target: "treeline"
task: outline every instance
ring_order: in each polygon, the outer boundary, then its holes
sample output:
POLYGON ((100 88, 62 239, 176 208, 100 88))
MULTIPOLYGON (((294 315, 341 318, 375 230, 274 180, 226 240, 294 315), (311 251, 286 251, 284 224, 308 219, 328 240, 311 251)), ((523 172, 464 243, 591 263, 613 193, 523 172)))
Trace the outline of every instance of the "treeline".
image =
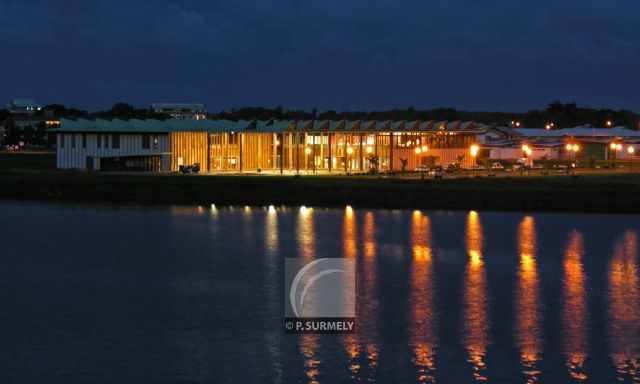
POLYGON ((111 119, 115 118, 126 119, 131 119, 135 118, 142 119, 147 119, 151 118, 160 119, 166 119, 170 117, 167 114, 157 113, 149 109, 140 108, 136 108, 128 103, 118 102, 109 109, 101 111, 93 112, 72 108, 59 104, 52 104, 44 106, 36 115, 44 116, 49 115, 65 118, 98 118, 111 119))
MULTIPOLYGON (((274 108, 260 107, 251 107, 233 108, 228 111, 207 114, 210 119, 250 120, 255 119, 283 119, 358 120, 425 120, 474 121, 485 124, 507 125, 513 122, 519 122, 520 126, 540 128, 552 123, 555 128, 564 128, 587 124, 598 127, 605 127, 608 120, 614 126, 625 125, 635 129, 640 129, 640 115, 628 110, 580 108, 574 103, 564 103, 555 100, 542 110, 535 109, 524 113, 464 111, 448 108, 442 108, 419 110, 413 107, 380 111, 341 111, 329 110, 320 112, 315 109, 310 111, 300 110, 285 110, 281 105, 274 108)), ((168 119, 168 114, 156 113, 150 109, 138 108, 126 103, 119 102, 107 110, 93 112, 72 108, 59 104, 46 105, 36 114, 68 118, 99 118, 110 119, 114 118, 127 119, 168 119)), ((0 120, 7 117, 6 111, 0 110, 0 120)))
POLYGON ((563 103, 559 101, 554 101, 543 110, 534 109, 524 113, 463 111, 450 108, 440 108, 424 110, 418 110, 413 107, 405 109, 395 109, 383 111, 337 111, 331 110, 320 112, 314 109, 310 111, 298 110, 284 110, 281 105, 275 108, 253 107, 248 107, 233 109, 215 114, 210 114, 210 118, 219 119, 267 119, 272 118, 281 119, 360 120, 423 120, 474 121, 485 124, 507 125, 517 122, 523 127, 534 127, 541 128, 552 123, 555 128, 564 128, 587 124, 598 127, 606 126, 608 120, 613 125, 626 125, 633 128, 639 129, 640 115, 628 110, 623 110, 580 108, 574 103, 563 103))

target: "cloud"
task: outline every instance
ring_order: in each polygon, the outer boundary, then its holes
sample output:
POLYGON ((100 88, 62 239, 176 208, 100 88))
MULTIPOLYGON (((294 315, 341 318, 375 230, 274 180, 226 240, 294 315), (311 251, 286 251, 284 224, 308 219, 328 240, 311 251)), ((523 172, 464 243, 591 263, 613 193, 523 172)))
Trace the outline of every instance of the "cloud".
POLYGON ((161 1, 139 0, 117 2, 102 0, 87 2, 75 0, 21 2, 0 0, 0 50, 13 58, 6 69, 15 74, 0 95, 7 98, 22 89, 48 101, 66 102, 93 109, 105 108, 117 100, 131 98, 140 103, 151 102, 155 92, 185 97, 185 91, 214 110, 248 104, 283 105, 298 108, 388 108, 411 105, 422 107, 451 106, 461 108, 522 110, 541 106, 553 99, 570 97, 588 104, 611 102, 605 106, 632 108, 640 103, 637 69, 640 65, 640 32, 634 19, 640 9, 640 3, 630 0, 611 3, 592 0, 558 2, 469 0, 368 0, 339 1, 333 0, 275 0, 161 1), (94 92, 97 84, 119 84, 94 92))

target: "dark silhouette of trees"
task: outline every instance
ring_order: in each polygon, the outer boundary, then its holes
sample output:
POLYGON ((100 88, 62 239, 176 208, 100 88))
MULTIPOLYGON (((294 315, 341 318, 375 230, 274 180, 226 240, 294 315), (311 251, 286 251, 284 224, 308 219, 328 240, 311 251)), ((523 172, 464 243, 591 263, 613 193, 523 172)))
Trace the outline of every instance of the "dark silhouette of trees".
MULTIPOLYGON (((545 109, 533 109, 527 112, 471 111, 457 110, 452 108, 418 109, 412 106, 405 109, 396 108, 387 110, 363 111, 352 110, 348 111, 325 110, 321 112, 314 108, 310 111, 298 109, 286 110, 280 105, 273 108, 259 106, 235 108, 207 115, 211 119, 248 120, 288 119, 309 120, 315 119, 324 120, 375 120, 379 121, 392 120, 426 120, 471 121, 491 125, 508 125, 513 121, 519 121, 521 127, 542 128, 553 122, 553 128, 567 128, 582 125, 591 125, 595 127, 606 127, 606 122, 611 121, 613 126, 625 125, 635 129, 640 129, 640 114, 627 110, 580 108, 573 102, 564 103, 556 100, 547 105, 545 109)), ((156 113, 149 109, 141 109, 125 102, 117 102, 108 111, 90 112, 57 104, 51 104, 44 107, 36 115, 68 118, 143 119, 169 119, 168 114, 156 113)), ((0 121, 8 120, 9 116, 7 110, 0 110, 0 121)))
POLYGON ((546 124, 553 123, 553 128, 567 128, 582 125, 591 125, 597 127, 605 127, 608 120, 613 122, 614 126, 626 125, 637 130, 639 127, 640 114, 625 110, 579 108, 574 102, 564 103, 557 101, 552 101, 544 110, 534 109, 524 113, 464 111, 448 108, 440 108, 425 110, 418 110, 414 108, 371 111, 343 111, 327 110, 319 113, 315 108, 309 112, 302 110, 283 110, 282 105, 275 108, 255 107, 246 107, 210 114, 208 118, 217 119, 246 120, 261 119, 297 119, 306 120, 310 119, 331 120, 422 120, 475 121, 479 123, 492 125, 508 125, 513 121, 519 121, 521 127, 544 128, 546 124))

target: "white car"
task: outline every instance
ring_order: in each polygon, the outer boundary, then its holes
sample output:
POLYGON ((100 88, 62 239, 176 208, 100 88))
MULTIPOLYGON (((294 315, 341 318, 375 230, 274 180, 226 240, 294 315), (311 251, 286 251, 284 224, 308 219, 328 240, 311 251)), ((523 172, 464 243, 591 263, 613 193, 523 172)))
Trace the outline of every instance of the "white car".
POLYGON ((502 164, 498 162, 495 162, 491 164, 491 170, 504 170, 505 168, 502 164))
POLYGON ((518 170, 526 168, 526 165, 523 163, 517 162, 513 165, 512 169, 514 170, 518 170))
POLYGON ((429 168, 425 165, 418 165, 415 170, 417 172, 428 172, 429 170, 429 168))

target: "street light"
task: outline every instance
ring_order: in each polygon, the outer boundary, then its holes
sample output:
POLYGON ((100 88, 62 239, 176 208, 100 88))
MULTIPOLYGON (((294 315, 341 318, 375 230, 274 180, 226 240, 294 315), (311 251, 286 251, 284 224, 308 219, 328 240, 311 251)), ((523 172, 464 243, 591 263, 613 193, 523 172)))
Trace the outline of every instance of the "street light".
POLYGON ((308 160, 309 155, 311 152, 311 148, 307 147, 306 146, 305 150, 307 166, 307 170, 309 170, 309 158, 308 160))
POLYGON ((607 120, 605 124, 606 124, 607 127, 611 127, 613 126, 613 122, 611 120, 607 120))
POLYGON ((418 154, 422 153, 421 152, 421 149, 418 147, 415 148, 415 153, 418 154))
POLYGON ((614 142, 613 141, 610 145, 611 152, 612 156, 612 166, 615 167, 616 160, 617 156, 617 152, 616 152, 619 146, 621 147, 620 145, 614 142))
POLYGON ((369 146, 366 148, 366 152, 369 154, 371 154, 373 152, 373 148, 369 146))
POLYGON ((524 144, 521 148, 523 152, 525 160, 525 165, 527 164, 527 160, 530 156, 531 152, 531 150, 528 145, 524 144))
POLYGON ((473 159, 472 165, 472 169, 475 170, 476 168, 476 157, 479 150, 479 146, 474 144, 470 147, 471 155, 473 159))
POLYGON ((631 158, 630 159, 630 172, 633 172, 633 164, 635 149, 634 147, 629 146, 627 150, 631 158))
POLYGON ((353 152, 353 148, 350 146, 349 146, 346 151, 347 153, 347 157, 345 165, 345 173, 347 170, 347 164, 349 165, 349 169, 351 168, 350 165, 350 156, 353 152))

